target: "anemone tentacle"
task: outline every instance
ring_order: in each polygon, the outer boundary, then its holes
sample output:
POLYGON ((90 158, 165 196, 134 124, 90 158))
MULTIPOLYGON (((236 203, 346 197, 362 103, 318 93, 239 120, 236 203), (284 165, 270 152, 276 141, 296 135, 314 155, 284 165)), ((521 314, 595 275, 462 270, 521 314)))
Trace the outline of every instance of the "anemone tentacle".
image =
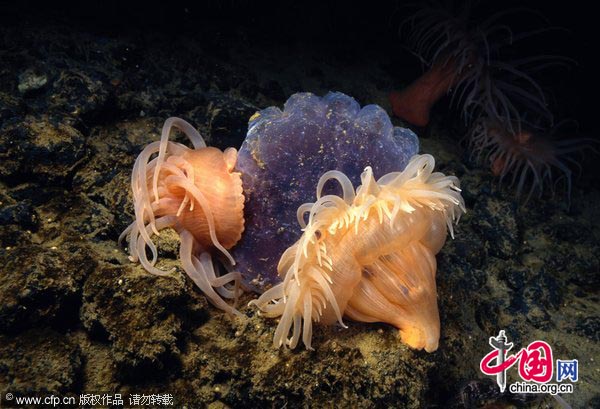
POLYGON ((317 187, 317 202, 300 205, 298 218, 303 231, 301 238, 282 255, 277 270, 284 280, 251 302, 269 317, 281 316, 274 338, 274 345, 296 347, 301 334, 306 348, 311 349, 312 322, 332 323, 337 321, 344 326, 343 316, 358 320, 390 322, 400 328, 403 340, 413 347, 430 351, 436 349, 439 330, 435 284, 435 255, 442 246, 446 236, 446 224, 450 229, 465 210, 457 178, 434 172, 434 158, 430 155, 417 155, 412 158, 404 171, 387 174, 375 181, 371 167, 366 168, 361 177, 361 184, 355 191, 341 172, 329 171, 322 176, 317 187), (379 280, 392 280, 397 288, 404 289, 404 293, 388 297, 373 289, 379 285, 379 280), (321 196, 322 187, 330 179, 336 179, 343 187, 343 196, 321 196), (421 311, 416 305, 427 306, 426 312, 421 311), (305 212, 309 214, 308 222, 304 217, 305 212))
POLYGON ((201 135, 187 122, 179 118, 169 118, 164 123, 160 141, 151 143, 140 153, 134 165, 131 182, 134 203, 135 219, 120 235, 119 243, 128 237, 130 260, 134 262, 139 261, 148 272, 158 275, 167 275, 172 271, 164 271, 155 267, 158 257, 158 249, 151 238, 165 228, 174 228, 181 237, 180 257, 184 270, 215 306, 233 314, 239 314, 235 308, 228 305, 222 298, 233 299, 235 304, 241 292, 241 275, 236 271, 217 276, 209 253, 215 249, 225 256, 227 263, 232 266, 236 262, 227 250, 238 241, 244 228, 243 213, 244 200, 240 174, 233 171, 237 155, 236 149, 229 149, 224 152, 207 147, 201 135), (189 138, 194 149, 168 140, 173 128, 177 128, 189 138), (148 248, 153 256, 149 261, 146 253, 148 248))
POLYGON ((549 188, 554 194, 557 183, 564 179, 567 202, 570 200, 572 177, 573 173, 569 165, 582 168, 572 155, 589 150, 593 152, 597 152, 598 141, 590 138, 557 139, 555 133, 567 122, 563 121, 548 129, 540 127, 523 127, 517 131, 517 126, 510 127, 506 125, 507 119, 499 121, 486 117, 482 117, 475 122, 469 133, 469 143, 472 158, 478 161, 487 161, 501 184, 506 178, 510 187, 516 186, 516 194, 520 197, 528 185, 529 190, 525 196, 524 204, 528 202, 535 192, 541 197, 545 188, 549 188))
MULTIPOLYGON (((417 10, 400 24, 399 32, 405 37, 407 47, 434 75, 436 70, 444 75, 432 76, 448 85, 443 92, 452 91, 450 104, 461 107, 465 123, 471 123, 483 116, 496 120, 505 119, 507 126, 515 126, 514 131, 519 131, 522 124, 530 125, 522 112, 531 112, 544 119, 549 126, 553 125, 554 118, 547 102, 547 95, 532 73, 555 66, 570 66, 574 61, 564 56, 547 54, 508 59, 504 57, 507 47, 514 55, 517 42, 551 31, 562 30, 558 27, 545 27, 517 33, 505 22, 516 12, 526 12, 548 24, 539 13, 523 8, 508 9, 497 12, 482 21, 475 21, 471 2, 453 8, 436 1, 430 1, 419 5, 417 10)), ((406 90, 393 96, 392 103, 397 105, 395 112, 401 113, 408 110, 402 106, 411 103, 403 95, 415 96, 415 92, 410 93, 406 90)))

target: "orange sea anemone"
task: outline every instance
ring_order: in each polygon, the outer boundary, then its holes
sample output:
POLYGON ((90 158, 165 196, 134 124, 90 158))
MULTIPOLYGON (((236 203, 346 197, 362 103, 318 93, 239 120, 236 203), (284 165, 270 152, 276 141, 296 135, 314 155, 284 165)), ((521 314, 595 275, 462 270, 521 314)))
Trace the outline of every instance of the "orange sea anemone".
POLYGON ((257 300, 251 301, 268 317, 281 317, 274 336, 274 346, 279 347, 284 344, 294 349, 301 337, 306 347, 311 350, 312 322, 316 320, 330 325, 336 321, 343 325, 342 316, 361 322, 387 322, 400 329, 401 339, 411 347, 431 351, 437 350, 440 328, 435 281, 436 265, 435 255, 444 244, 448 228, 453 235, 452 225, 465 210, 457 178, 433 172, 435 162, 431 155, 417 155, 412 158, 404 171, 390 173, 375 181, 371 168, 367 167, 361 176, 362 185, 355 190, 347 177, 339 171, 328 171, 321 177, 317 186, 317 202, 302 204, 298 210, 298 220, 304 232, 301 238, 282 255, 278 267, 279 274, 284 277, 284 281, 268 290, 257 300), (329 179, 336 179, 342 187, 343 197, 335 195, 320 196, 324 186, 329 179))
POLYGON ((201 135, 187 122, 178 118, 170 118, 165 121, 160 141, 149 144, 138 156, 133 169, 131 185, 136 219, 120 236, 119 243, 128 236, 130 261, 139 261, 148 272, 158 275, 165 275, 169 273, 154 266, 158 255, 156 246, 151 239, 152 234, 159 235, 160 230, 169 227, 174 229, 181 235, 180 257, 183 268, 214 305, 228 312, 240 314, 222 298, 237 299, 240 292, 241 275, 234 271, 217 277, 210 255, 216 251, 224 256, 229 265, 236 264, 227 250, 238 242, 244 229, 244 220, 243 216, 244 198, 240 173, 233 171, 237 157, 237 149, 229 148, 223 152, 216 148, 207 147, 201 135), (194 150, 178 143, 167 141, 173 126, 185 133, 193 144, 194 150), (152 252, 152 259, 148 260, 146 249, 152 252))

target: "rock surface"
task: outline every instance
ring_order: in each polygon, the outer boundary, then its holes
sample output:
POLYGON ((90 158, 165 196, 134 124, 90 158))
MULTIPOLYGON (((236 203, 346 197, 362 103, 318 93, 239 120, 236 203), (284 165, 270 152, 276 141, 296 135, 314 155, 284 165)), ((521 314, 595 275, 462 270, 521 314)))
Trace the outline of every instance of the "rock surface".
MULTIPOLYGON (((580 378, 572 395, 562 397, 574 407, 598 407, 600 376, 596 362, 599 356, 600 194, 596 178, 579 180, 574 187, 570 208, 558 197, 522 207, 511 190, 497 184, 488 170, 470 161, 456 141, 462 136, 434 117, 430 135, 419 132, 422 152, 434 154, 439 171, 459 176, 468 211, 438 256, 438 293, 442 329, 439 349, 431 354, 411 350, 399 342, 397 330, 387 325, 350 323, 348 328, 316 326, 313 342, 316 351, 273 349, 272 338, 277 322, 260 316, 245 304, 256 296, 250 292, 239 302, 245 319, 233 319, 211 306, 179 267, 176 235, 166 232, 157 240, 161 268, 177 268, 169 277, 154 277, 129 261, 116 239, 133 218, 129 180, 134 159, 147 143, 158 140, 163 119, 174 114, 192 122, 213 146, 241 145, 248 119, 257 109, 283 105, 287 97, 301 90, 323 95, 332 89, 354 96, 361 105, 375 103, 389 110, 385 96, 395 83, 395 69, 371 54, 352 59, 350 47, 341 47, 333 53, 291 46, 274 54, 269 42, 248 43, 243 32, 222 33, 215 27, 194 27, 204 41, 200 48, 193 38, 129 34, 110 36, 72 27, 57 28, 43 20, 23 31, 16 23, 0 25, 0 280, 0 396, 91 393, 130 394, 172 393, 177 407, 511 407, 549 407, 556 404, 551 396, 500 394, 492 379, 479 372, 479 360, 489 351, 488 338, 504 328, 510 340, 521 347, 538 338, 551 343, 558 359, 580 359, 580 378), (39 66, 48 83, 20 75, 39 66)), ((288 172, 292 166, 283 162, 279 172, 288 172)), ((510 371, 509 382, 516 381, 516 372, 510 371)), ((187 143, 180 134, 174 140, 187 143)))

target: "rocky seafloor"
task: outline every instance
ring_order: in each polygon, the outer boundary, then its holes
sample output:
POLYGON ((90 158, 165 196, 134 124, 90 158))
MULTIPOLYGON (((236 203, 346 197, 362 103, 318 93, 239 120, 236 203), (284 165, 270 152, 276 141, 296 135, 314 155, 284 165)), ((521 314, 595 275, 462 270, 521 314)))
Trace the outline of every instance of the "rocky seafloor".
MULTIPOLYGON (((260 317, 255 309, 243 306, 255 296, 249 293, 241 302, 244 319, 233 319, 210 305, 179 266, 177 234, 165 232, 158 240, 160 266, 178 268, 170 277, 156 277, 129 261, 116 239, 133 218, 129 183, 133 162, 145 144, 157 140, 164 119, 175 114, 196 126, 211 146, 239 146, 246 135, 248 118, 259 109, 283 103, 293 92, 310 91, 322 95, 331 89, 349 94, 363 104, 378 103, 389 111, 387 92, 403 83, 372 54, 359 59, 309 48, 255 45, 242 37, 223 40, 217 35, 200 42, 184 37, 94 34, 61 26, 0 27, 0 407, 11 407, 7 393, 18 396, 171 393, 177 407, 561 407, 552 396, 500 394, 493 379, 480 373, 479 360, 490 350, 487 339, 505 328, 510 341, 521 347, 538 338, 551 344, 556 358, 578 359, 580 376, 573 395, 562 396, 573 407, 600 407, 600 319, 599 290, 600 252, 600 189, 595 178, 577 179, 569 202, 560 194, 523 204, 508 187, 499 185, 486 167, 472 161, 457 141, 462 135, 439 116, 427 131, 419 130, 422 152, 434 154, 439 171, 459 176, 468 211, 438 256, 437 284, 442 328, 439 349, 433 353, 412 350, 400 343, 397 330, 388 325, 349 323, 349 327, 316 327, 313 339, 314 351, 274 349, 271 343, 276 321, 260 317)), ((511 370, 508 381, 516 381, 516 371, 511 370)))

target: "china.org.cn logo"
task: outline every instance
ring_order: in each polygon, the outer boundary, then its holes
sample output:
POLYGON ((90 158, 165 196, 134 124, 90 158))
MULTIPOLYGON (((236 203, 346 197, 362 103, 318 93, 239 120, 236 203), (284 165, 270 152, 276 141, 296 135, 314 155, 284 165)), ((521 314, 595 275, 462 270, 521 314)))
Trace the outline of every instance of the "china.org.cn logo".
POLYGON ((484 374, 494 376, 501 391, 505 391, 507 383, 507 371, 513 366, 517 365, 519 377, 525 382, 516 382, 511 384, 509 388, 511 393, 549 393, 554 395, 558 393, 573 393, 573 384, 562 381, 578 382, 578 359, 566 360, 556 359, 556 365, 554 365, 552 347, 544 341, 538 340, 530 343, 526 348, 521 348, 517 353, 509 354, 515 345, 506 338, 505 331, 500 330, 498 336, 489 338, 489 344, 493 349, 480 361, 480 369, 484 374), (556 376, 556 383, 550 383, 555 372, 556 376))

